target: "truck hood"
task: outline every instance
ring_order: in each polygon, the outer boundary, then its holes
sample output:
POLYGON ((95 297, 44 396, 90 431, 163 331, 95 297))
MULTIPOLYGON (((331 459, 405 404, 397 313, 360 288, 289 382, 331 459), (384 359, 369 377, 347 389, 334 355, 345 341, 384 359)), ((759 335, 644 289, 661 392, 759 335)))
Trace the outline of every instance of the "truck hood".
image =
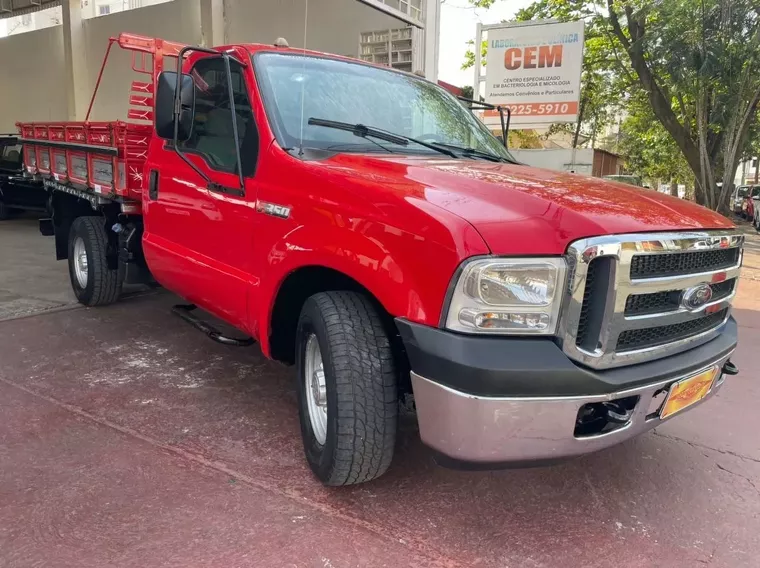
POLYGON ((703 229, 724 229, 734 227, 728 219, 710 210, 686 201, 650 190, 591 177, 539 169, 527 166, 472 160, 459 160, 398 156, 377 156, 342 154, 326 162, 353 177, 360 177, 364 183, 381 183, 409 200, 422 199, 467 220, 481 235, 493 254, 563 254, 570 242, 581 238, 610 234, 703 229))

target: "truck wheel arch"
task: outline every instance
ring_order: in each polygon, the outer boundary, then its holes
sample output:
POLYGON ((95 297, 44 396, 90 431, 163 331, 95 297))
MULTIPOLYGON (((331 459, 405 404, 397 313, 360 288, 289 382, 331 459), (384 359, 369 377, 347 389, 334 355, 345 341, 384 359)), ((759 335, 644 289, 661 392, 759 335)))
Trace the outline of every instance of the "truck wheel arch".
POLYGON ((389 230, 380 224, 373 228, 378 234, 334 226, 322 226, 300 226, 269 248, 263 256, 268 259, 268 266, 263 270, 257 293, 258 299, 251 306, 261 305, 259 310, 251 313, 251 333, 259 340, 264 354, 274 359, 288 363, 295 361, 293 349, 298 317, 306 299, 315 293, 340 290, 359 291, 373 299, 390 325, 389 334, 397 334, 393 318, 402 317, 417 323, 437 326, 450 279, 460 261, 458 249, 427 239, 410 239, 406 233, 389 230))
MULTIPOLYGON (((70 228, 75 220, 79 217, 89 216, 101 214, 115 218, 116 211, 110 211, 93 209, 92 205, 85 200, 72 195, 56 191, 52 191, 49 203, 52 210, 55 232, 56 254, 57 260, 66 260, 68 257, 68 240, 70 228)), ((110 239, 112 236, 109 231, 108 235, 110 239)), ((117 206, 113 205, 112 209, 117 206)))
POLYGON ((293 364, 295 360, 295 343, 296 331, 301 308, 309 297, 320 292, 331 291, 351 291, 364 294, 375 304, 389 328, 393 325, 393 317, 375 294, 356 279, 338 270, 320 265, 306 265, 289 272, 277 289, 269 316, 266 320, 267 337, 266 346, 262 340, 262 345, 267 351, 270 357, 286 364, 293 364))

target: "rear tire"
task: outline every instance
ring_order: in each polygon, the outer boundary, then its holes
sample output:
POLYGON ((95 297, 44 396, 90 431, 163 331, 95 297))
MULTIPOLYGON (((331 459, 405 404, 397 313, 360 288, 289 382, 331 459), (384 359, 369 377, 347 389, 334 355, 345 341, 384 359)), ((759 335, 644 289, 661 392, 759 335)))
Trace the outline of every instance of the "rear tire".
POLYGON ((86 306, 103 306, 117 301, 120 295, 125 274, 124 266, 120 262, 117 269, 109 268, 107 256, 108 246, 108 239, 105 227, 105 218, 98 216, 83 216, 75 219, 70 229, 68 247, 68 261, 71 284, 78 301, 86 306))
POLYGON ((390 465, 394 452, 398 409, 397 376, 389 339, 377 309, 367 296, 353 292, 336 291, 316 294, 305 301, 299 320, 296 339, 299 412, 303 442, 307 460, 313 472, 324 485, 341 486, 370 481, 382 475, 390 465))

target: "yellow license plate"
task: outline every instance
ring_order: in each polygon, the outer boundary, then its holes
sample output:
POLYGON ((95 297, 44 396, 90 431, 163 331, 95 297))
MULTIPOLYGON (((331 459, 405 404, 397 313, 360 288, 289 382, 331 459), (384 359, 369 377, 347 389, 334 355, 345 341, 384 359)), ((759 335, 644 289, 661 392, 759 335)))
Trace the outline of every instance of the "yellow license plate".
POLYGON ((697 375, 673 384, 670 389, 668 396, 660 414, 660 418, 664 419, 692 405, 701 400, 708 394, 719 371, 719 366, 715 366, 697 375))

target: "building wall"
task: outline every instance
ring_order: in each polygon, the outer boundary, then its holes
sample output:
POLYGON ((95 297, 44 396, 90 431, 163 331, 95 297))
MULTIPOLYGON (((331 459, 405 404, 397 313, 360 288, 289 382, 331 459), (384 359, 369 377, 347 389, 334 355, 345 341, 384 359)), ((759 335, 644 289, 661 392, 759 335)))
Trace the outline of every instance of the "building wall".
MULTIPOLYGON (((358 56, 360 32, 403 27, 404 23, 354 0, 309 0, 308 27, 305 46, 309 49, 354 57, 358 56)), ((273 43, 279 37, 284 37, 292 47, 304 47, 305 0, 225 0, 225 32, 228 43, 273 43)))
POLYGON ((593 160, 593 176, 600 177, 608 175, 617 175, 621 174, 623 165, 620 157, 605 151, 595 150, 593 160))
MULTIPOLYGON (((170 2, 85 20, 83 23, 86 48, 87 72, 89 84, 86 90, 90 94, 94 88, 109 38, 123 32, 127 32, 197 45, 201 41, 200 18, 200 8, 197 0, 175 0, 170 2)), ((133 80, 146 80, 139 74, 131 71, 131 54, 114 46, 109 58, 94 105, 91 120, 113 120, 117 118, 125 119, 130 85, 133 80)))
POLYGON ((17 35, 0 38, 0 80, 0 133, 11 133, 16 131, 15 121, 50 121, 67 119, 67 102, 65 94, 65 84, 63 46, 63 39, 60 25, 17 35))
POLYGON ((575 163, 573 168, 571 168, 572 160, 572 149, 562 149, 516 149, 511 151, 514 157, 519 161, 532 166, 547 169, 559 171, 569 171, 572 169, 577 173, 581 174, 592 175, 594 163, 594 150, 585 148, 576 150, 575 163))
MULTIPOLYGON (((46 29, 0 38, 0 132, 15 131, 16 120, 33 121, 67 120, 66 81, 64 60, 62 26, 54 26, 46 29), (19 54, 15 58, 4 54, 19 54)), ((145 7, 84 19, 82 24, 84 40, 85 84, 77 93, 86 93, 87 103, 95 84, 109 38, 123 31, 191 44, 201 44, 200 0, 174 0, 145 7)), ((400 27, 405 24, 356 0, 310 0, 306 46, 311 49, 352 56, 358 56, 359 32, 400 27)), ((279 37, 285 37, 293 47, 303 47, 305 0, 224 0, 226 43, 272 43, 279 37)), ((115 47, 107 64, 91 116, 91 120, 112 120, 126 117, 129 84, 141 76, 130 71, 130 54, 115 47)), ((89 0, 88 8, 92 9, 103 2, 99 0, 89 0)), ((145 4, 158 0, 142 0, 145 4)))
POLYGON ((737 170, 735 181, 738 185, 751 184, 755 184, 760 182, 760 157, 754 157, 740 164, 737 170))
POLYGON ((140 8, 160 3, 172 1, 173 0, 81 0, 82 18, 93 18, 128 10, 140 8))
MULTIPOLYGON (((17 35, 53 26, 60 25, 62 21, 62 15, 61 6, 50 8, 27 14, 6 18, 0 20, 0 38, 11 35, 17 35)), ((0 5, 4 4, 0 1, 0 5)))

